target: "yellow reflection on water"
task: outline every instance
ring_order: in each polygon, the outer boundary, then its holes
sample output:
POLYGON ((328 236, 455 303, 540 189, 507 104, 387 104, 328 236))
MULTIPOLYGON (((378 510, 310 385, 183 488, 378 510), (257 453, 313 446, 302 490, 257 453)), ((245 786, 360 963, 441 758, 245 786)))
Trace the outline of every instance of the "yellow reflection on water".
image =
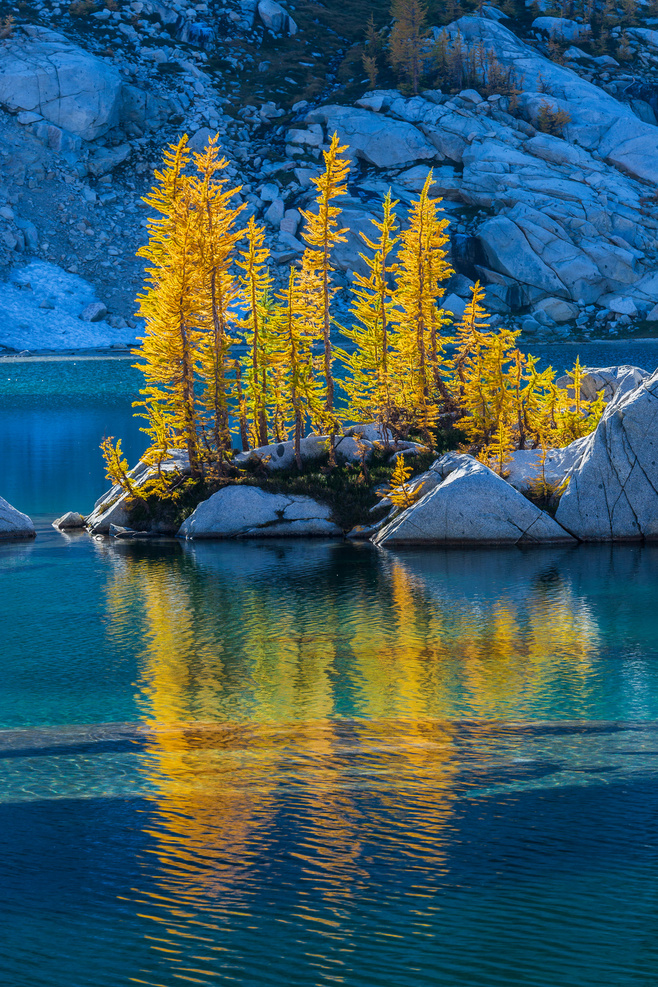
POLYGON ((231 909, 250 909, 256 872, 266 873, 268 860, 279 856, 275 833, 286 825, 300 884, 328 904, 356 895, 373 880, 368 843, 393 844, 402 819, 406 851, 439 872, 443 868, 463 758, 459 719, 509 719, 555 689, 586 692, 600 638, 594 618, 565 577, 538 556, 521 582, 473 556, 452 573, 412 555, 346 554, 342 547, 305 548, 304 562, 296 573, 288 555, 259 557, 257 547, 219 545, 165 558, 124 550, 107 591, 112 634, 127 633, 126 611, 141 638, 139 701, 150 740, 143 766, 152 793, 151 853, 158 858, 157 890, 135 893, 153 917, 168 916, 171 904, 205 907, 208 901, 230 901, 231 909))

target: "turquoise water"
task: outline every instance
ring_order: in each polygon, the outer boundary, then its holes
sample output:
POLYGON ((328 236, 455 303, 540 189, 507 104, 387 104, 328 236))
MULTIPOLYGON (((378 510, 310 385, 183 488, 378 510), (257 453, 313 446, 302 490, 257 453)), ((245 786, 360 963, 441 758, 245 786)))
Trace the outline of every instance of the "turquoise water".
POLYGON ((141 439, 128 417, 133 381, 125 364, 104 362, 63 369, 63 364, 26 364, 20 381, 0 389, 1 494, 39 516, 35 542, 0 544, 0 980, 11 987, 110 987, 191 984, 401 987, 654 985, 658 979, 658 546, 603 546, 522 551, 385 551, 345 544, 116 543, 56 532, 48 522, 63 509, 87 506, 104 488, 95 442, 120 419, 135 455, 141 439))

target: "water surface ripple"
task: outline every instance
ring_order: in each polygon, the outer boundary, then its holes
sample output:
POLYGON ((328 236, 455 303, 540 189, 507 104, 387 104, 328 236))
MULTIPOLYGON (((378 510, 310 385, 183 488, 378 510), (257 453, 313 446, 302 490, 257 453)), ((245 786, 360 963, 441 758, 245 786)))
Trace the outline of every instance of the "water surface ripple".
MULTIPOLYGON (((132 459, 143 443, 129 412, 138 379, 124 362, 4 364, 0 390, 0 493, 40 522, 36 542, 0 545, 0 983, 13 987, 173 987, 183 984, 289 987, 654 987, 658 980, 658 546, 599 546, 522 551, 391 551, 325 542, 247 544, 113 543, 51 529, 54 513, 87 509, 105 487, 97 445, 104 434, 121 434, 132 459)), ((604 346, 604 353, 580 353, 584 363, 651 362, 655 350, 623 354, 604 346)), ((575 354, 555 352, 545 358, 562 368, 575 354)))
POLYGON ((3 672, 0 694, 0 911, 5 945, 0 945, 0 981, 15 987, 117 987, 124 984, 357 985, 408 987, 412 985, 654 985, 657 979, 658 691, 655 680, 658 548, 631 546, 526 551, 391 551, 325 542, 248 544, 113 543, 57 533, 44 522, 34 544, 0 544, 0 614, 3 672))

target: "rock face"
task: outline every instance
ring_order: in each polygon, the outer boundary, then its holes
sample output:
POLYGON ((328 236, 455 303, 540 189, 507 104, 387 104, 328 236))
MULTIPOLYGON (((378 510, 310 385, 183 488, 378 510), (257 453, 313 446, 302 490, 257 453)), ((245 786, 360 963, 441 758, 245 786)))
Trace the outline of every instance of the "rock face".
MULTIPOLYGON (((581 387, 581 395, 584 400, 589 401, 595 400, 599 391, 603 391, 603 397, 607 404, 613 397, 624 395, 635 389, 650 376, 647 372, 633 366, 623 365, 610 367, 588 369, 584 376, 581 387)), ((556 381, 557 386, 568 389, 572 389, 572 378, 565 376, 556 381)))
MULTIPOLYGON (((373 453, 374 445, 384 446, 393 454, 400 452, 416 454, 427 449, 421 444, 409 441, 393 441, 388 437, 383 436, 378 425, 372 423, 347 427, 344 435, 335 436, 335 449, 338 462, 354 463, 360 461, 363 455, 368 463, 373 453)), ((295 467, 294 441, 290 440, 285 442, 270 444, 235 456, 235 463, 239 465, 260 461, 270 473, 295 467)), ((303 465, 320 460, 328 455, 330 435, 310 435, 301 440, 300 451, 303 465)))
POLYGON ((337 132, 342 144, 348 145, 348 155, 364 161, 379 168, 397 168, 425 160, 432 161, 438 157, 436 148, 421 132, 409 123, 384 118, 364 110, 334 105, 329 105, 313 111, 306 118, 308 123, 322 123, 329 133, 337 132))
POLYGON ((375 544, 388 545, 411 543, 458 544, 506 544, 529 545, 573 541, 572 537, 549 516, 534 505, 490 469, 469 456, 452 453, 434 463, 434 470, 444 474, 444 479, 432 490, 382 529, 374 538, 375 544))
POLYGON ((35 532, 34 525, 31 519, 26 515, 17 510, 0 496, 0 539, 30 539, 35 537, 35 532))
POLYGON ((284 8, 275 0, 261 0, 258 4, 258 13, 262 22, 268 29, 277 34, 285 33, 294 36, 297 32, 297 25, 284 8))
POLYGON ((77 512, 68 512, 53 522, 53 526, 61 530, 72 530, 85 528, 85 517, 77 512))
POLYGON ((330 508, 305 496, 292 496, 270 493, 253 486, 236 485, 224 487, 198 506, 191 516, 181 526, 177 536, 187 539, 212 538, 223 539, 246 538, 319 536, 328 537, 342 536, 342 530, 332 522, 330 508))
POLYGON ((657 539, 658 535, 658 371, 653 376, 628 393, 617 396, 607 408, 595 432, 590 436, 579 464, 571 474, 569 485, 560 502, 556 515, 557 521, 582 541, 657 539))
POLYGON ((118 122, 121 94, 121 77, 116 69, 78 47, 56 32, 36 26, 25 26, 23 34, 4 42, 0 50, 0 104, 13 111, 36 111, 48 121, 86 140, 92 140, 105 133, 118 122))
MULTIPOLYGON (((566 478, 571 470, 575 468, 581 460, 589 440, 589 435, 573 442, 565 448, 548 449, 543 470, 544 479, 551 485, 559 486, 566 478)), ((512 462, 507 466, 508 473, 507 482, 521 492, 527 492, 539 477, 541 450, 518 450, 512 454, 512 462)))
POLYGON ((501 65, 514 70, 526 93, 536 93, 538 105, 544 92, 561 93, 558 103, 569 113, 571 118, 565 130, 567 138, 589 151, 597 150, 601 157, 636 178, 655 183, 658 179, 658 132, 655 127, 640 120, 627 105, 621 103, 591 83, 581 78, 573 70, 549 61, 519 39, 503 25, 487 19, 468 16, 460 18, 448 27, 449 34, 454 37, 459 33, 468 47, 480 45, 487 51, 491 51, 501 65))

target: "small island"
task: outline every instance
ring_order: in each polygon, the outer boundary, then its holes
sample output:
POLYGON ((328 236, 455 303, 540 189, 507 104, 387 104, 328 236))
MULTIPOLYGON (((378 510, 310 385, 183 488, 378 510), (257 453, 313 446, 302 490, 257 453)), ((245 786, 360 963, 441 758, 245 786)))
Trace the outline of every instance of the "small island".
POLYGON ((432 171, 402 224, 389 191, 371 237, 361 234, 368 275, 353 275, 347 327, 339 322, 332 309, 338 290, 332 281, 332 251, 344 238, 339 201, 346 194, 349 163, 335 133, 316 184, 316 208, 304 212, 306 249, 298 264, 291 265, 285 290, 274 291, 264 230, 252 217, 241 227, 242 205, 233 205, 239 192, 223 175, 228 163, 211 137, 202 152, 191 152, 185 136, 169 147, 147 204, 160 215, 149 221, 149 241, 142 251, 150 266, 139 309, 146 328, 136 356, 145 381, 137 407, 151 444, 139 464, 131 469, 117 440, 106 438, 102 446, 111 487, 86 518, 58 520, 61 525, 85 524, 93 533, 123 538, 172 535, 188 538, 340 536, 373 540, 378 544, 515 544, 642 539, 658 536, 658 473, 654 449, 658 379, 629 366, 587 372, 578 362, 563 379, 517 348, 518 330, 490 328, 479 283, 458 322, 441 307, 442 283, 453 274, 447 259, 448 223, 431 191, 432 171))

